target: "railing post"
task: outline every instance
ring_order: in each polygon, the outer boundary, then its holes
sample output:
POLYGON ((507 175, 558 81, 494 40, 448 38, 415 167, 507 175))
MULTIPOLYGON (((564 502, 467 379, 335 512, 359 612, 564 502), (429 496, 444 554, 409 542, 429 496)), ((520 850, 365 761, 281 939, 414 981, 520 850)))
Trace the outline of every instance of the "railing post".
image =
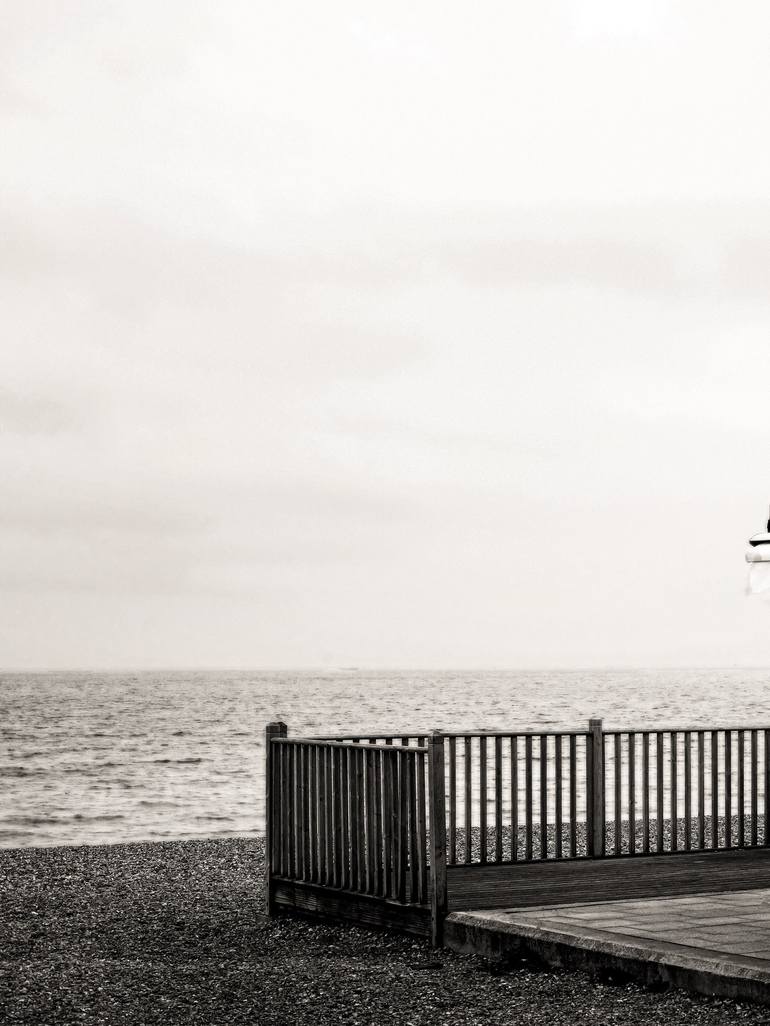
POLYGON ((433 730, 428 739, 428 786, 429 790, 431 854, 429 895, 431 911, 431 940, 434 947, 441 947, 443 943, 443 922, 447 912, 446 836, 445 773, 444 748, 444 738, 441 731, 433 730))
POLYGON ((272 787, 273 781, 273 760, 272 739, 276 737, 286 737, 288 732, 287 725, 281 721, 266 724, 265 733, 265 895, 268 915, 274 914, 275 910, 272 887, 272 876, 277 867, 278 833, 276 828, 277 818, 275 813, 278 806, 279 796, 273 793, 272 787))
POLYGON ((587 850, 589 856, 600 857, 605 856, 605 810, 603 721, 599 718, 591 718, 589 724, 587 778, 588 797, 587 808, 589 820, 587 824, 587 850))

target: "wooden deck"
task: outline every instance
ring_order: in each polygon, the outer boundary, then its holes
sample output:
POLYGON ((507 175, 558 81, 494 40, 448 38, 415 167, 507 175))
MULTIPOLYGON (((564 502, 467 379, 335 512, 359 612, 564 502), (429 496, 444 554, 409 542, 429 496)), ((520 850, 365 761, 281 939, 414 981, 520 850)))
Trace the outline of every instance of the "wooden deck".
POLYGON ((455 951, 480 955, 504 968, 524 959, 562 969, 578 969, 619 982, 633 980, 656 988, 677 987, 697 993, 770 1005, 770 887, 675 896, 631 899, 451 913, 444 923, 444 943, 455 951))
POLYGON ((757 848, 699 853, 669 853, 660 855, 547 862, 456 866, 447 867, 448 909, 452 911, 514 907, 521 908, 547 904, 553 905, 601 900, 695 894, 719 891, 740 891, 770 886, 770 849, 757 848))
POLYGON ((528 908, 602 901, 663 898, 718 892, 734 894, 770 886, 770 727, 748 726, 603 730, 601 719, 591 719, 587 730, 444 733, 307 738, 289 737, 286 723, 268 724, 265 737, 266 775, 267 904, 271 914, 282 909, 427 935, 440 947, 446 916, 504 908, 528 908))

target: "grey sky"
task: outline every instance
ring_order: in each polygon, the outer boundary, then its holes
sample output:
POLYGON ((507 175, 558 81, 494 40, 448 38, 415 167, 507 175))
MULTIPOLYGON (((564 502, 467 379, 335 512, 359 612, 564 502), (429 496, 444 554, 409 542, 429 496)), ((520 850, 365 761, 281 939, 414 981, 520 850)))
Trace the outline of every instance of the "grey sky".
POLYGON ((393 665, 454 666, 768 664, 770 607, 745 595, 744 539, 762 528, 770 498, 770 425, 766 364, 770 323, 770 6, 587 0, 457 7, 427 3, 51 2, 6 3, 0 33, 0 291, 2 314, 0 401, 0 665, 8 667, 393 665))

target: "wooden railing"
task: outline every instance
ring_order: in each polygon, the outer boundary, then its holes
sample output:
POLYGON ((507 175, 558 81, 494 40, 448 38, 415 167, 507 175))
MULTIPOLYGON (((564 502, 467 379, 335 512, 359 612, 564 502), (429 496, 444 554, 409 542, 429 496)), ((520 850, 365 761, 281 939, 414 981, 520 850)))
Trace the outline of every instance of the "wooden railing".
MULTIPOLYGON (((592 754, 590 734, 584 731, 541 732, 486 732, 441 733, 444 743, 447 865, 528 861, 550 858, 575 858, 592 853, 592 838, 586 839, 585 822, 590 819, 592 798, 590 775, 587 770, 592 754)), ((425 735, 371 735, 327 738, 353 744, 408 745, 425 743, 425 735)))
POLYGON ((429 820, 443 821, 443 789, 433 782, 443 778, 443 743, 430 740, 422 746, 288 738, 284 724, 270 724, 267 730, 267 764, 266 797, 268 852, 268 903, 273 910, 275 896, 274 881, 283 879, 392 903, 442 909, 445 903, 443 831, 429 833, 429 820))
MULTIPOLYGON (((430 932, 437 943, 446 906, 446 871, 459 872, 465 867, 507 865, 770 846, 770 727, 674 728, 647 730, 604 730, 601 720, 591 719, 587 730, 372 734, 298 739, 288 738, 283 723, 268 726, 266 799, 269 861, 268 902, 298 903, 298 888, 321 889, 374 902, 415 932, 430 932)), ((386 920, 369 910, 370 922, 386 920)))
POLYGON ((770 729, 747 727, 710 729, 694 727, 643 731, 608 731, 604 733, 604 756, 607 780, 605 850, 601 853, 612 856, 700 850, 711 851, 770 845, 770 729))
MULTIPOLYGON (((750 727, 714 728, 695 727, 642 730, 604 730, 601 719, 592 719, 587 730, 528 732, 501 731, 444 733, 448 865, 460 865, 628 855, 770 845, 770 728, 750 727)), ((425 735, 384 735, 337 738, 351 743, 424 745, 425 735)))

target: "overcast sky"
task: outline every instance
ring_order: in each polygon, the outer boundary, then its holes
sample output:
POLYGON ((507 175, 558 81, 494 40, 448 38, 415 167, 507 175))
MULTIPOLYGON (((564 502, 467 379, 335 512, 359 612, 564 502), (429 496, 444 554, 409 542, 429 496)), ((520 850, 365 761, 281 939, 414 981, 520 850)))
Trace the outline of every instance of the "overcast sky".
POLYGON ((764 527, 770 495, 770 4, 658 0, 540 0, 536 3, 281 3, 118 0, 8 0, 0 20, 0 475, 0 665, 5 667, 770 665, 770 604, 745 595, 745 538, 764 527))

